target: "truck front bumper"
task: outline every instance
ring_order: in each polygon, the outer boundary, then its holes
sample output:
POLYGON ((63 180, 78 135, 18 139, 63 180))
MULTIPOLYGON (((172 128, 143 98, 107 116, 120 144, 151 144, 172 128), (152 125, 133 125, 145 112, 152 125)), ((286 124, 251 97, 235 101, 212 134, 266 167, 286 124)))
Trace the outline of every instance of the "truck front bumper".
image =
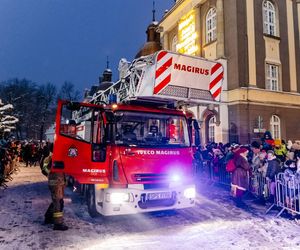
POLYGON ((146 212, 167 210, 187 208, 194 206, 196 193, 194 184, 182 185, 175 187, 163 189, 143 189, 142 185, 136 184, 138 185, 130 185, 130 187, 125 189, 121 189, 109 188, 100 190, 96 190, 96 208, 99 213, 106 216, 117 215, 132 214, 146 212))

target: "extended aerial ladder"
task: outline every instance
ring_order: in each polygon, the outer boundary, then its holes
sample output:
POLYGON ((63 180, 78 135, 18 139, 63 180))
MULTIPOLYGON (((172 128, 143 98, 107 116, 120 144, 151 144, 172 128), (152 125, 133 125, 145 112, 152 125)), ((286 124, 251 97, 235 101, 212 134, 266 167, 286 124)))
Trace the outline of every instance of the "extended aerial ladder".
POLYGON ((93 96, 90 102, 94 104, 109 103, 110 97, 115 96, 116 102, 120 103, 135 102, 140 101, 145 103, 162 104, 175 104, 185 105, 219 103, 220 99, 224 72, 223 66, 219 62, 211 61, 202 58, 174 53, 166 51, 159 51, 157 53, 135 59, 128 68, 124 75, 124 77, 105 90, 96 92, 93 96))

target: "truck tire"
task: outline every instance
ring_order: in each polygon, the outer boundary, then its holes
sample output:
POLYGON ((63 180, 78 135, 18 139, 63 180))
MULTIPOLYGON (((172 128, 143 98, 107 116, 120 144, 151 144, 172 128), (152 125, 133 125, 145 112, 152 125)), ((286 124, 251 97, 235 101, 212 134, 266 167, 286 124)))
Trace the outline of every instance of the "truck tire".
POLYGON ((89 215, 93 218, 94 218, 100 215, 99 214, 96 209, 96 203, 95 205, 96 200, 95 193, 95 185, 91 184, 89 186, 88 184, 87 194, 86 199, 87 197, 87 203, 89 215))

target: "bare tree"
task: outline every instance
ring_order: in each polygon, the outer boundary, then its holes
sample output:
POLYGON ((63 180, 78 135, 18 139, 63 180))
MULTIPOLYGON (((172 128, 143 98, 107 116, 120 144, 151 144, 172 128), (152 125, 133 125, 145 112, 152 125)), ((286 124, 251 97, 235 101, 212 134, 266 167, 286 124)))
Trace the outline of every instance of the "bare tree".
POLYGON ((39 86, 37 93, 36 100, 39 107, 38 110, 37 114, 40 113, 41 115, 39 120, 40 130, 40 138, 39 136, 40 141, 42 141, 46 124, 48 124, 52 119, 54 122, 54 118, 53 114, 55 114, 56 98, 56 92, 57 94, 56 88, 53 84, 48 82, 47 84, 39 86))
POLYGON ((76 91, 74 84, 71 82, 65 81, 61 87, 59 92, 58 95, 58 99, 68 100, 73 101, 78 101, 80 98, 80 93, 77 89, 76 91))
POLYGON ((6 103, 13 103, 14 107, 12 115, 18 118, 19 122, 16 126, 16 136, 20 139, 27 138, 42 139, 45 128, 54 122, 56 102, 56 86, 50 83, 42 85, 38 85, 26 79, 18 80, 20 79, 13 79, 8 81, 0 83, 0 98, 6 103))

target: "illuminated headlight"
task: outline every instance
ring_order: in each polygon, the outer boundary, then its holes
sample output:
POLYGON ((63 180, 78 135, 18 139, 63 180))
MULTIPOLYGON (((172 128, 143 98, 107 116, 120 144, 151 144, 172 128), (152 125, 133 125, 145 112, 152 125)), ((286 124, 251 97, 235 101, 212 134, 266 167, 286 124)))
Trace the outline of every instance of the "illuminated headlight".
POLYGON ((181 179, 180 175, 178 174, 175 174, 171 175, 171 181, 176 182, 180 181, 181 179))
POLYGON ((112 193, 107 195, 107 201, 112 203, 113 204, 120 204, 126 202, 128 202, 130 198, 129 194, 123 193, 112 193))
POLYGON ((188 188, 184 190, 184 194, 185 198, 191 199, 189 198, 195 198, 196 197, 196 193, 195 188, 188 188))

